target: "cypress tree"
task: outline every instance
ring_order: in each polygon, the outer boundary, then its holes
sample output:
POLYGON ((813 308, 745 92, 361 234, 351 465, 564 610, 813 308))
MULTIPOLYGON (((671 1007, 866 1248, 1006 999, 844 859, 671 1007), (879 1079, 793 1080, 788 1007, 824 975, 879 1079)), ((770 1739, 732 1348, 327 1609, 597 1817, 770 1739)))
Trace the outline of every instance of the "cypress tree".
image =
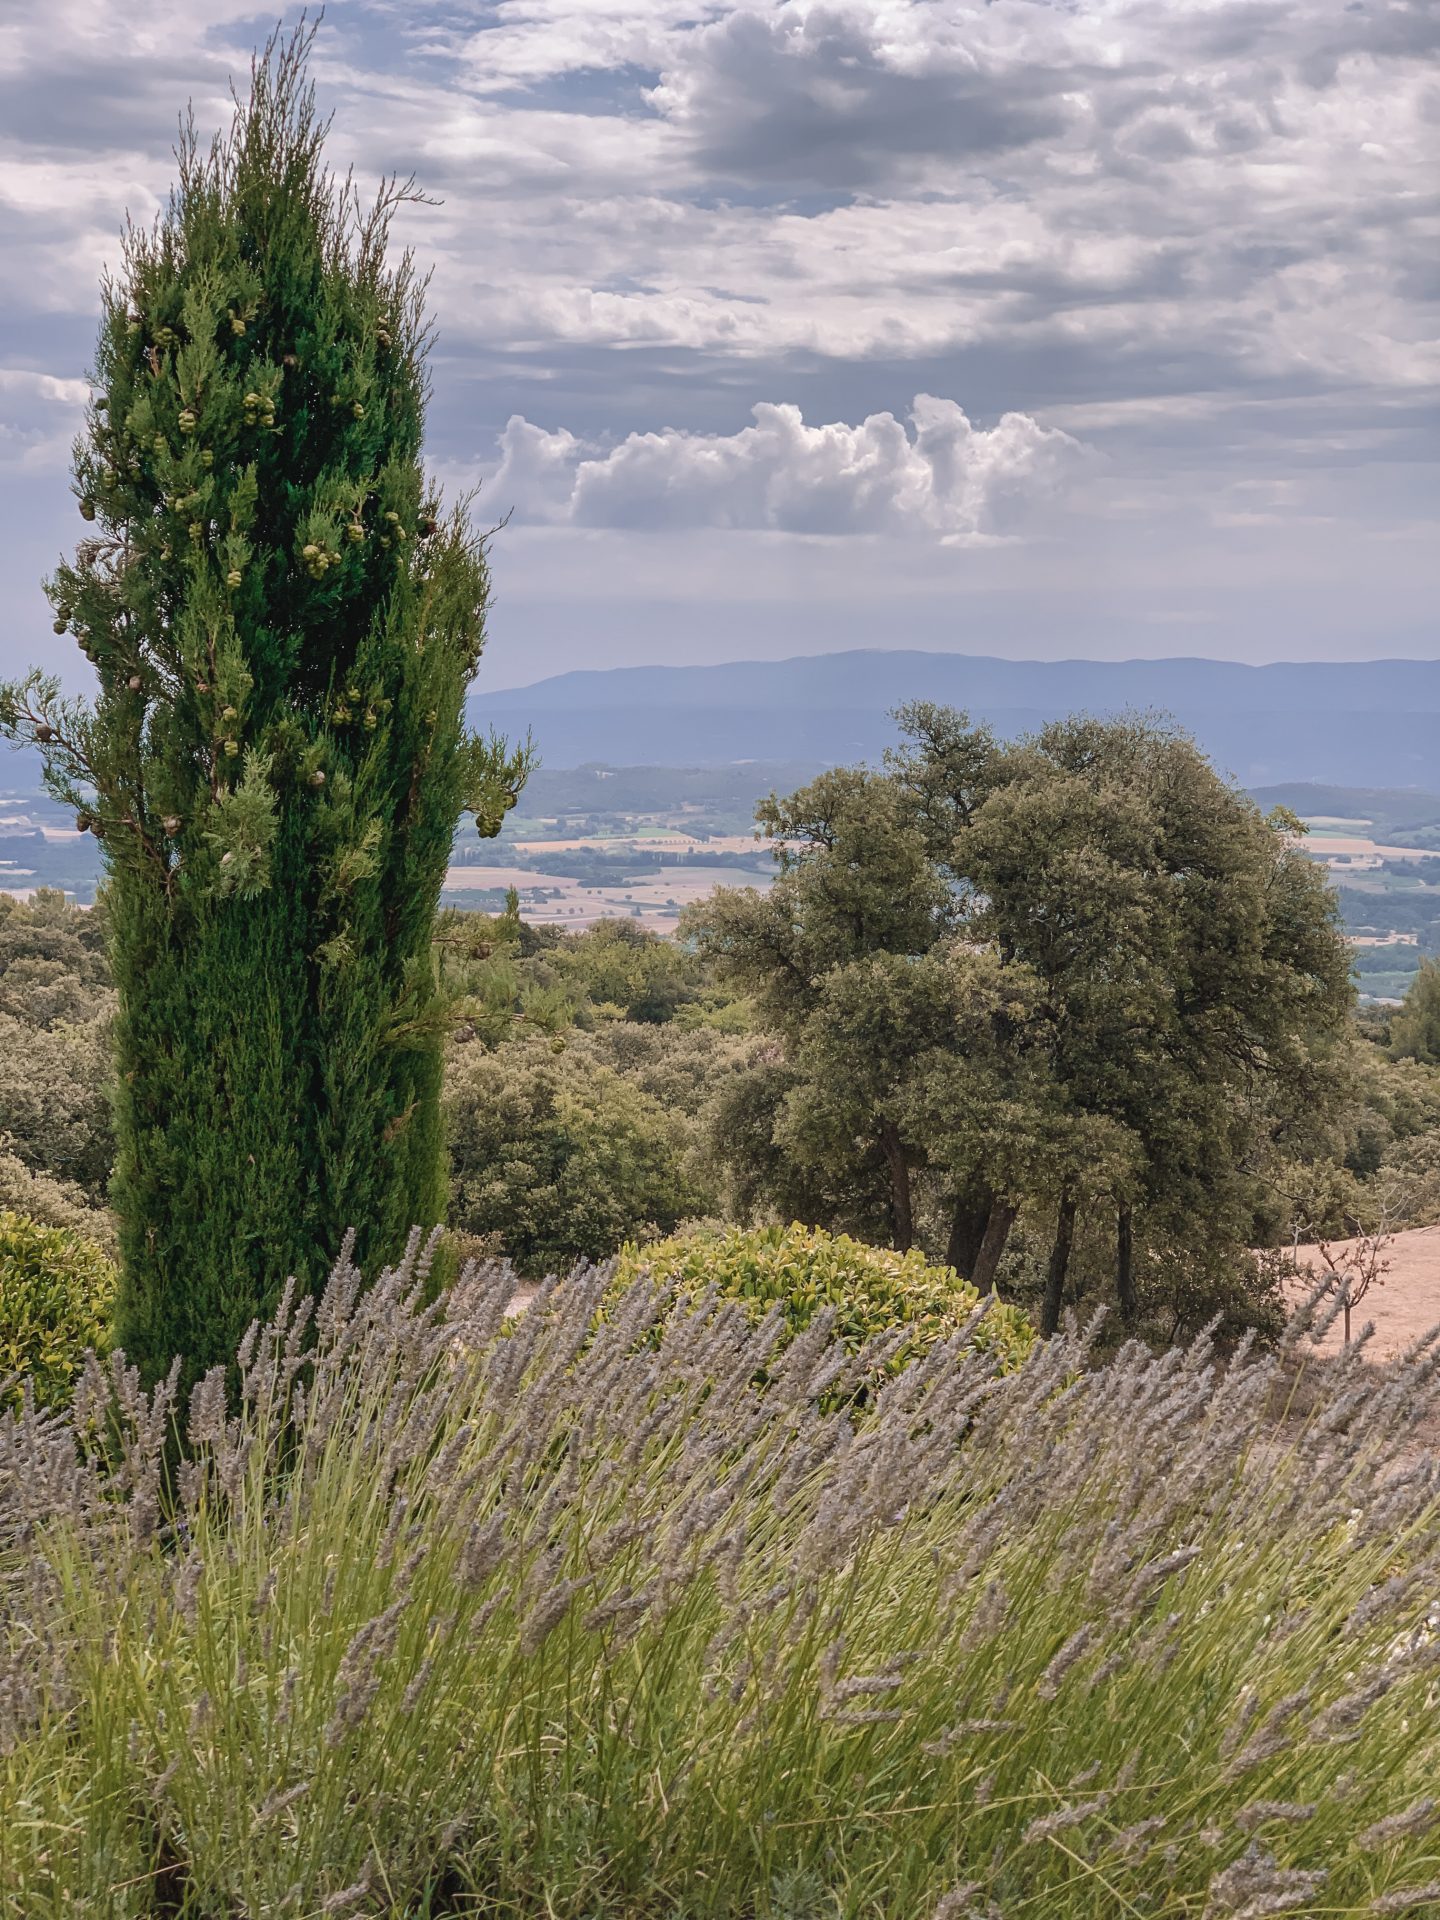
POLYGON ((352 1225, 362 1260, 392 1256, 412 1225, 438 1221, 445 1201, 439 1097, 444 1010, 431 960, 432 922, 459 814, 473 809, 482 833, 496 831, 527 758, 463 731, 463 699, 483 645, 486 551, 463 504, 444 514, 420 466, 429 329, 413 260, 388 248, 392 217, 414 189, 391 179, 368 210, 323 168, 324 132, 307 74, 312 28, 266 46, 228 134, 202 146, 190 120, 182 127, 177 188, 153 230, 126 232, 121 272, 104 284, 93 401, 75 454, 74 485, 88 532, 48 585, 58 634, 74 633, 99 682, 94 702, 70 700, 43 670, 0 690, 0 730, 44 749, 49 787, 101 841, 118 999, 114 1201, 121 1223, 120 1340, 151 1377, 181 1353, 189 1373, 230 1355, 252 1317, 269 1314, 287 1274, 316 1286, 352 1225))

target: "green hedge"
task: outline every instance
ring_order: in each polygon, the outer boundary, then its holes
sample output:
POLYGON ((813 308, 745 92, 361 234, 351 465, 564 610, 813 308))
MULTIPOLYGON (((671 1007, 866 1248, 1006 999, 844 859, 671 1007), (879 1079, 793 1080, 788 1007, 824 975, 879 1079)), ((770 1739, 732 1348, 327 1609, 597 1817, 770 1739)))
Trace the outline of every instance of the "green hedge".
POLYGON ((12 1210, 0 1210, 0 1404, 20 1404, 26 1383, 32 1384, 37 1404, 45 1408, 65 1403, 89 1347, 101 1350, 109 1343, 117 1271, 113 1264, 98 1247, 70 1229, 47 1226, 12 1210))
MULTIPOLYGON (((752 1230, 699 1227, 648 1246, 626 1245, 620 1256, 616 1280, 627 1283, 643 1268, 659 1281, 674 1284, 682 1298, 693 1298, 712 1285, 725 1297, 744 1301, 754 1322, 779 1305, 792 1332, 804 1330, 824 1307, 835 1309, 835 1334, 852 1352, 873 1337, 905 1326, 912 1335, 891 1364, 896 1370, 954 1332, 971 1315, 981 1296, 952 1267, 929 1264, 918 1249, 900 1253, 794 1223, 752 1230)), ((996 1353, 1007 1372, 1021 1364, 1037 1337, 1031 1322, 1017 1307, 996 1300, 972 1335, 975 1348, 996 1353)))

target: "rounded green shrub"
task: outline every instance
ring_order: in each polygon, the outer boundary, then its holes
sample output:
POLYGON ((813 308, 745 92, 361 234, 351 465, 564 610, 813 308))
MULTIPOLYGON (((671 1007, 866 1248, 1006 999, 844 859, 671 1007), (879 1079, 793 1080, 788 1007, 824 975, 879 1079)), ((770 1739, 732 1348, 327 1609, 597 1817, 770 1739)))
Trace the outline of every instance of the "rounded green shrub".
POLYGON ((19 1404, 26 1384, 32 1385, 37 1405, 49 1407, 64 1403, 91 1347, 101 1350, 108 1344, 117 1276, 116 1267, 97 1246, 70 1229, 46 1226, 21 1213, 0 1208, 0 1404, 19 1404))
MULTIPOLYGON (((648 1246, 625 1245, 618 1262, 616 1280, 626 1283, 646 1268, 657 1281, 675 1285, 681 1297, 695 1297, 713 1285, 722 1296, 744 1302, 754 1322, 779 1305, 792 1332, 804 1330, 823 1308, 834 1308, 836 1337, 854 1351, 872 1337, 905 1326, 912 1335, 893 1363, 902 1366, 956 1331, 979 1303, 978 1290, 949 1266, 929 1264, 919 1249, 901 1253, 794 1223, 749 1230, 701 1226, 648 1246)), ((996 1353, 1005 1372, 1020 1366, 1036 1339, 1033 1325, 1019 1308, 996 1300, 973 1333, 975 1347, 996 1353)))

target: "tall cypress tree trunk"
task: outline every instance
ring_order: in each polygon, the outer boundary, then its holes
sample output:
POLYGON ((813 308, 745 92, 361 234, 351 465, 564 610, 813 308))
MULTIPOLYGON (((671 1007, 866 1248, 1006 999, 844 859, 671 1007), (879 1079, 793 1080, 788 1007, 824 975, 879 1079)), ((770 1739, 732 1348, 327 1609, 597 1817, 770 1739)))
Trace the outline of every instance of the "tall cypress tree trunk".
POLYGON ((74 631, 100 682, 93 711, 67 699, 43 672, 0 692, 0 729, 42 746, 50 786, 102 840, 118 1011, 116 1206, 122 1239, 119 1338, 150 1378, 182 1353, 189 1374, 230 1356, 250 1320, 269 1314, 288 1275, 317 1286, 351 1225, 362 1260, 398 1253, 409 1227, 439 1221, 445 1200, 439 1089, 443 1010, 429 952, 434 911, 461 808, 496 832, 524 759, 463 735, 463 698, 484 641, 485 552, 461 513, 441 522, 421 469, 427 322, 409 257, 387 264, 386 231, 401 196, 391 189, 362 220, 321 166, 322 129, 305 76, 310 31, 267 49, 230 135, 207 152, 182 144, 179 188, 154 232, 128 235, 122 276, 105 290, 95 400, 74 469, 83 517, 98 524, 51 585, 58 631, 74 631))
POLYGON ((1117 1224, 1117 1297, 1121 1317, 1128 1324, 1134 1321, 1139 1310, 1134 1280, 1133 1255, 1133 1213, 1127 1205, 1119 1209, 1117 1224))
POLYGON ((1067 1187, 1062 1194, 1057 1215, 1056 1233, 1048 1266, 1041 1316, 1041 1333, 1047 1338, 1058 1331, 1063 1303, 1064 1291, 1073 1244, 1076 1209, 1076 1202, 1067 1187))

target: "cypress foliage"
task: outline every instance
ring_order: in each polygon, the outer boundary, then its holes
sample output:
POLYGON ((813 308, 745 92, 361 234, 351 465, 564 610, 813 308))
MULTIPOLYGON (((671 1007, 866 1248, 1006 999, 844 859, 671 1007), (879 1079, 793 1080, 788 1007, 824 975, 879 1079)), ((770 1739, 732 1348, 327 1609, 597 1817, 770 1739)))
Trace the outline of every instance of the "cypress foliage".
POLYGON ((229 134, 202 148, 191 121, 181 131, 178 186, 154 230, 127 232, 121 274, 105 285, 92 408, 74 460, 75 489, 89 532, 49 584, 57 634, 75 634, 100 683, 94 704, 69 700, 43 671, 0 690, 0 730, 45 749, 48 785, 102 841, 118 1000, 116 1207, 123 1225, 119 1339, 152 1377, 183 1353, 189 1372, 230 1356, 251 1318, 268 1316, 285 1275, 318 1285, 353 1222, 361 1261, 395 1254, 412 1224, 438 1221, 445 1202, 439 1093, 443 1006, 431 962, 431 927, 457 818, 471 808, 483 834, 496 832, 528 757, 463 732, 463 697, 482 648, 487 560, 463 504, 443 516, 420 465, 428 326, 413 260, 388 254, 390 221, 412 189, 389 180, 368 212, 322 165, 324 130, 306 74, 313 28, 266 47, 229 134))

